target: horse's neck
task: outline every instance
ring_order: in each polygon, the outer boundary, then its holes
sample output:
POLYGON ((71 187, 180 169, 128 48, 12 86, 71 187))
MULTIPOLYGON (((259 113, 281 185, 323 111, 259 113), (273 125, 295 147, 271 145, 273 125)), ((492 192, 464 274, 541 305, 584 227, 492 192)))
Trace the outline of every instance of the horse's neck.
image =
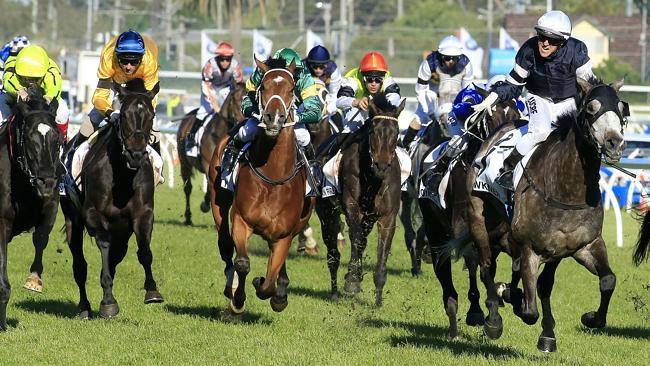
POLYGON ((600 198, 599 183, 600 160, 597 151, 585 141, 575 134, 575 130, 571 129, 563 140, 556 136, 551 148, 546 153, 546 157, 544 161, 545 184, 547 192, 554 196, 559 195, 567 202, 580 202, 595 203, 600 198))
POLYGON ((277 138, 274 142, 270 139, 265 138, 262 132, 258 137, 252 150, 255 155, 253 158, 255 166, 261 167, 262 171, 271 178, 276 179, 282 178, 293 171, 296 161, 296 148, 293 128, 282 128, 277 138))

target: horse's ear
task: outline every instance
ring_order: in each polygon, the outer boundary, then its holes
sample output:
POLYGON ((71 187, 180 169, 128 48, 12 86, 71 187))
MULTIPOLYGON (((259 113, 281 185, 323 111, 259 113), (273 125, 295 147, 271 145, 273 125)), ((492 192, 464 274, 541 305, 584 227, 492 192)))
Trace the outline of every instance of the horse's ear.
POLYGON ((368 113, 370 117, 378 115, 380 111, 378 109, 373 100, 374 99, 370 99, 368 105, 368 113))
POLYGON ((474 83, 474 85, 473 83, 475 89, 479 94, 480 95, 484 98, 488 96, 489 95, 489 91, 481 87, 474 83))
POLYGON ((148 98, 153 100, 157 94, 158 94, 160 89, 160 84, 158 83, 160 82, 156 83, 152 89, 146 93, 148 97, 148 98))
POLYGON ((122 96, 126 95, 128 92, 128 90, 125 85, 114 83, 115 92, 119 95, 122 96))
POLYGON ((578 77, 577 80, 577 82, 580 88, 584 94, 588 94, 589 92, 593 87, 593 85, 588 81, 582 78, 578 77))
POLYGON ((620 89, 624 84, 624 82, 625 76, 619 80, 616 81, 610 84, 610 86, 618 92, 620 89))
POLYGON ((397 109, 397 115, 401 114, 401 113, 404 109, 406 105, 406 98, 402 98, 402 100, 400 104, 397 109))
POLYGON ((292 75, 296 74, 295 73, 296 68, 296 64, 295 60, 292 60, 291 64, 289 65, 287 69, 291 72, 292 75))
POLYGON ((254 55, 254 57, 257 68, 261 70, 263 74, 267 72, 269 68, 265 63, 261 61, 254 55))

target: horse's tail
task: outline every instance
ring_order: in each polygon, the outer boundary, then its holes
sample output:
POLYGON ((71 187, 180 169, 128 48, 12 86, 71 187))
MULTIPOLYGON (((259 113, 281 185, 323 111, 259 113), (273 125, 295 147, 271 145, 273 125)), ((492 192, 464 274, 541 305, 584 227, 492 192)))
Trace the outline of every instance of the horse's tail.
POLYGON ((639 238, 636 245, 636 249, 633 256, 633 263, 637 266, 647 259, 648 254, 650 247, 650 216, 647 211, 644 213, 642 222, 639 233, 639 238))
POLYGON ((438 258, 433 259, 436 260, 442 260, 446 259, 451 258, 455 261, 459 260, 467 255, 471 255, 475 253, 471 236, 467 232, 458 238, 451 239, 445 243, 437 254, 438 258))

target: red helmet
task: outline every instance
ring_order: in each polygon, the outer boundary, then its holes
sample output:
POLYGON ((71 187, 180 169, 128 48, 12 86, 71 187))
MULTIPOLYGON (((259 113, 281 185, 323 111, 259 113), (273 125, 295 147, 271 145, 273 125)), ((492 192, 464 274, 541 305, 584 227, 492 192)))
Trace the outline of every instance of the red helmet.
POLYGON ((223 56, 230 57, 234 55, 234 48, 229 42, 223 41, 219 43, 218 42, 215 52, 217 56, 223 56))
POLYGON ((360 65, 359 70, 361 73, 375 71, 388 72, 388 68, 387 63, 385 59, 382 54, 376 51, 371 51, 366 53, 362 59, 360 65))

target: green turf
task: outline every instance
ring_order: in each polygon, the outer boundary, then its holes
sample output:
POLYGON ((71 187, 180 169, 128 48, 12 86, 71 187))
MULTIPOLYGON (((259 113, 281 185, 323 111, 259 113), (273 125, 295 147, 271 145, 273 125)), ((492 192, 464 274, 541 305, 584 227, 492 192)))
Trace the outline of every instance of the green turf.
MULTIPOLYGON (((650 354, 650 262, 636 269, 631 262, 632 249, 639 225, 625 214, 625 244, 623 248, 614 247, 614 222, 612 213, 607 213, 605 235, 613 268, 619 279, 611 304, 607 328, 599 331, 583 330, 579 319, 582 313, 597 308, 599 296, 597 278, 570 259, 562 263, 557 273, 555 290, 552 297, 559 351, 551 356, 539 353, 535 346, 541 328, 539 324, 527 327, 506 308, 502 309, 505 327, 502 338, 495 341, 485 340, 481 329, 464 326, 464 315, 467 310, 467 276, 460 263, 454 265, 455 282, 460 294, 460 338, 455 341, 446 340, 447 321, 441 302, 441 291, 430 265, 425 265, 422 278, 412 278, 400 227, 394 240, 383 307, 375 309, 371 268, 367 265, 364 292, 355 298, 343 298, 337 304, 328 300, 329 278, 323 248, 316 259, 297 254, 294 247, 288 262, 290 280, 288 308, 282 313, 273 313, 268 302, 257 299, 249 286, 247 311, 240 324, 229 323, 221 317, 227 301, 221 294, 224 282, 211 215, 199 213, 200 194, 195 192, 193 199, 195 227, 182 225, 182 190, 160 187, 156 194, 156 219, 153 238, 154 274, 166 303, 143 305, 143 271, 137 260, 134 241, 126 258, 117 269, 114 292, 122 310, 116 319, 83 321, 76 319, 78 294, 72 275, 71 257, 61 231, 62 215, 45 254, 44 293, 36 294, 21 288, 33 255, 30 235, 24 233, 10 244, 8 270, 13 289, 8 309, 9 330, 0 335, 0 364, 63 364, 68 365, 125 364, 340 365, 416 365, 539 364, 628 365, 647 364, 650 354)), ((101 294, 99 279, 99 251, 86 235, 85 251, 89 265, 88 291, 93 310, 97 312, 101 294)), ((256 238, 250 245, 252 270, 249 280, 264 273, 266 266, 266 246, 256 238)), ((374 265, 376 244, 373 232, 366 254, 368 265, 374 265)), ((511 261, 502 255, 498 279, 505 279, 511 261)), ((341 282, 350 252, 347 246, 342 255, 341 282)))

